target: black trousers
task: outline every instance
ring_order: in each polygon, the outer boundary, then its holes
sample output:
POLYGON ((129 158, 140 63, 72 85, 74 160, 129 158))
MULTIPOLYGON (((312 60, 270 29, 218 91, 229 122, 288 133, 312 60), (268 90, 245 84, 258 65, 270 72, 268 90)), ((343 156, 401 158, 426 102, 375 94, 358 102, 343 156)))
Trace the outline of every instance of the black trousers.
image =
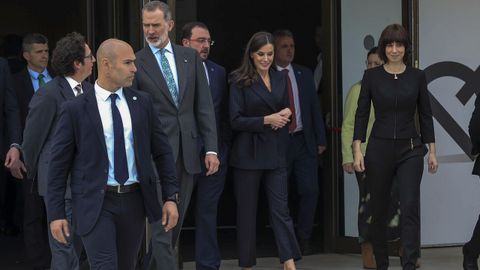
POLYGON ((465 254, 469 256, 470 257, 477 258, 480 254, 480 215, 478 220, 476 224, 471 238, 470 241, 465 244, 464 249, 465 254))
POLYGON ((293 222, 289 214, 288 203, 287 168, 280 168, 272 170, 248 170, 233 168, 235 194, 237 202, 237 241, 239 256, 239 267, 253 267, 256 263, 256 220, 258 204, 258 198, 260 185, 263 181, 269 205, 270 220, 274 233, 280 261, 282 263, 290 259, 299 260, 301 256, 294 230, 293 222))
POLYGON ((367 179, 368 181, 367 187, 371 194, 372 222, 372 232, 371 236, 378 270, 383 270, 388 269, 388 257, 387 234, 388 212, 390 202, 392 183, 395 176, 398 182, 399 196, 401 216, 400 224, 401 230, 401 237, 404 251, 402 261, 404 270, 413 270, 419 256, 420 248, 420 211, 419 207, 420 199, 420 184, 423 172, 424 166, 423 158, 427 151, 426 147, 422 144, 419 138, 409 139, 383 139, 371 137, 368 144, 365 161, 367 179))
POLYGON ((42 197, 38 193, 37 182, 30 179, 25 178, 23 179, 24 201, 24 222, 23 227, 25 248, 27 257, 33 267, 42 268, 50 268, 51 258, 51 254, 48 237, 48 230, 49 230, 47 222, 45 205, 42 197))

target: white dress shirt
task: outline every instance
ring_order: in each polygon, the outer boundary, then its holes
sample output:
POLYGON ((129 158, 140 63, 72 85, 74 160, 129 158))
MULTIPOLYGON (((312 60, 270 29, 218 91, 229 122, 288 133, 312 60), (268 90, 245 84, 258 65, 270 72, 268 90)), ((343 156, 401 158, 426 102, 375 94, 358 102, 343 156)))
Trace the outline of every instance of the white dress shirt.
MULTIPOLYGON (((120 184, 115 180, 114 173, 114 139, 113 124, 110 95, 113 93, 100 87, 96 81, 95 86, 95 94, 103 128, 109 163, 109 168, 107 185, 112 186, 117 186, 120 184)), ((135 161, 133 136, 132 127, 132 123, 129 108, 123 93, 123 87, 114 92, 119 96, 116 100, 116 104, 121 116, 124 129, 124 137, 129 177, 125 184, 128 185, 138 182, 138 176, 135 161)))
POLYGON ((30 77, 34 91, 35 93, 39 88, 40 87, 38 78, 39 74, 43 74, 44 77, 43 78, 44 82, 47 83, 52 80, 52 78, 48 72, 47 68, 43 71, 39 73, 27 67, 27 69, 30 75, 30 77))
MULTIPOLYGON (((77 82, 76 80, 69 76, 65 77, 65 78, 69 84, 74 94, 74 96, 77 96, 77 93, 75 89, 74 88, 79 84, 81 84, 81 82, 77 82)), ((83 88, 80 93, 81 94, 83 94, 83 88)))

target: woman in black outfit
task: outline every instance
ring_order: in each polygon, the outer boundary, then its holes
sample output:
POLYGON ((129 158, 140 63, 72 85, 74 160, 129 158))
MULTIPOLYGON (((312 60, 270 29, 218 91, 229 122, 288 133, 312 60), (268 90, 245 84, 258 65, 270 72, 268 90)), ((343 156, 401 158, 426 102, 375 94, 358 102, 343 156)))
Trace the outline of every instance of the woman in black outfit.
POLYGON ((424 144, 428 144, 429 149, 428 162, 428 169, 430 173, 435 173, 438 167, 435 150, 433 122, 427 85, 424 72, 406 65, 410 46, 407 31, 400 25, 394 24, 386 27, 382 32, 379 42, 379 54, 386 64, 365 71, 362 83, 356 114, 353 145, 355 170, 361 172, 366 170, 368 181, 367 185, 371 195, 371 203, 373 219, 372 224, 372 239, 377 267, 380 270, 388 269, 388 253, 386 236, 388 207, 390 199, 390 193, 393 177, 397 178, 398 183, 401 217, 401 236, 403 247, 402 266, 404 270, 413 270, 419 256, 420 244, 420 211, 419 207, 420 193, 420 184, 423 172, 424 156, 428 151, 424 144), (361 151, 360 145, 365 139, 371 101, 375 110, 375 122, 373 126, 366 152, 365 161, 361 151), (419 135, 415 125, 416 119, 417 110, 420 129, 419 135))
POLYGON ((296 269, 294 261, 301 258, 294 231, 293 223, 288 210, 288 199, 286 157, 286 144, 288 136, 287 126, 291 112, 288 107, 287 83, 286 78, 282 73, 273 71, 271 67, 274 55, 274 48, 272 34, 265 32, 258 32, 252 36, 246 47, 241 66, 232 73, 230 79, 230 110, 231 128, 234 133, 230 164, 233 168, 234 184, 237 206, 237 236, 239 256, 239 266, 243 269, 251 269, 256 263, 256 218, 259 187, 262 182, 265 188, 269 204, 270 218, 276 241, 280 262, 284 264, 284 269, 292 270, 296 269))

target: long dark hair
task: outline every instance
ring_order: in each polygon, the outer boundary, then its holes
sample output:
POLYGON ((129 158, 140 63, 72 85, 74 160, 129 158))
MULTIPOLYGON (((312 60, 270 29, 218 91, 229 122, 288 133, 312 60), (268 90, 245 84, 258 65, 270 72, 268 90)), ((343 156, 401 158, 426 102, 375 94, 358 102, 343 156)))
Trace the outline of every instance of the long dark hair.
POLYGON ((251 86, 254 81, 257 80, 258 74, 255 67, 253 60, 251 58, 251 54, 257 51, 264 46, 271 43, 274 47, 273 41, 273 37, 271 33, 267 32, 257 32, 252 36, 247 44, 242 60, 241 65, 231 73, 229 79, 229 83, 233 84, 237 84, 240 88, 251 86))

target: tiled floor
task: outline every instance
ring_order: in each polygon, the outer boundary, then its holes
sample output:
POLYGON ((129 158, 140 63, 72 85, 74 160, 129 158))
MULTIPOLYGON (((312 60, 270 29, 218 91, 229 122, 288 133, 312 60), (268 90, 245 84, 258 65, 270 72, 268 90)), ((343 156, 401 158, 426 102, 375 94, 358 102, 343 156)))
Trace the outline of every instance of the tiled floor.
MULTIPOLYGON (((297 267, 298 270, 355 270, 362 269, 361 264, 361 257, 357 254, 321 254, 317 255, 309 256, 298 262, 297 267)), ((419 270, 461 270, 462 256, 461 247, 451 247, 447 248, 427 248, 422 250, 421 267, 419 270)), ((257 267, 253 269, 264 270, 274 270, 283 269, 277 258, 263 258, 257 260, 257 267)), ((238 270, 237 260, 226 260, 222 262, 221 270, 238 270)), ((400 263, 398 257, 390 257, 390 270, 401 270, 400 263)), ((184 270, 195 270, 194 263, 190 262, 184 264, 184 270)))

